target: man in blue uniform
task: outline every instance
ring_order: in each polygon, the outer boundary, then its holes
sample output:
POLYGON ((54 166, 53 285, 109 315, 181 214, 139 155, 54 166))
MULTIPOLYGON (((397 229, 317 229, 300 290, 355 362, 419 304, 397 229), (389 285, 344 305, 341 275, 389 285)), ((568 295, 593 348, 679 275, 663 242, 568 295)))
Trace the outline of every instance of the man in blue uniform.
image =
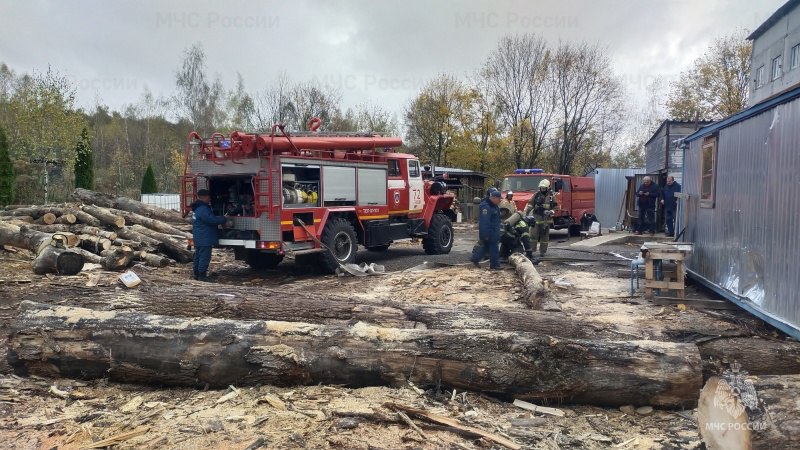
POLYGON ((498 206, 501 200, 501 192, 495 188, 490 188, 487 197, 480 203, 479 212, 479 243, 473 250, 471 261, 477 267, 482 258, 488 253, 490 260, 490 269, 495 270, 500 270, 499 254, 500 230, 500 211, 498 206))
POLYGON ((642 183, 637 191, 639 214, 639 218, 637 230, 634 234, 642 235, 646 227, 652 237, 655 233, 655 211, 659 194, 659 187, 653 182, 649 176, 645 176, 642 183))
POLYGON ((681 185, 675 181, 673 176, 668 176, 666 184, 661 193, 661 204, 663 205, 666 225, 666 237, 674 237, 674 228, 677 205, 677 199, 674 194, 681 192, 681 185))
POLYGON ((209 191, 205 189, 201 189, 197 193, 198 200, 191 204, 192 212, 192 234, 195 251, 193 262, 193 279, 200 281, 209 281, 207 274, 211 259, 212 249, 218 242, 218 226, 226 223, 226 217, 220 216, 215 216, 210 205, 210 195, 209 191))

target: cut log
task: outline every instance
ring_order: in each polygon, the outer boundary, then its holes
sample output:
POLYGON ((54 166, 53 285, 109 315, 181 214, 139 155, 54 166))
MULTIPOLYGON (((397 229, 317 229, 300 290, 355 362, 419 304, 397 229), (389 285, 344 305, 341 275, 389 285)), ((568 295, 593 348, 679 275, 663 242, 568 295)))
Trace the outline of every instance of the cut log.
POLYGON ((184 238, 191 238, 191 233, 187 233, 164 222, 127 211, 115 209, 109 209, 109 211, 124 218, 127 224, 134 225, 140 225, 152 230, 168 235, 172 235, 184 238))
POLYGON ((73 249, 74 252, 78 253, 83 256, 85 262, 96 264, 101 264, 103 259, 100 255, 90 251, 84 249, 79 247, 73 249))
POLYGON ((135 250, 141 250, 146 248, 149 250, 154 250, 148 246, 140 241, 136 241, 127 239, 118 238, 114 240, 113 239, 112 244, 116 246, 127 246, 132 248, 135 250))
POLYGON ((138 201, 125 197, 117 197, 84 189, 78 188, 73 192, 72 197, 84 203, 109 208, 113 208, 131 212, 167 223, 191 223, 191 219, 185 218, 178 212, 142 203, 138 201))
POLYGON ((98 227, 98 228, 102 226, 102 222, 98 219, 91 215, 77 208, 72 208, 67 210, 69 214, 73 214, 76 218, 78 223, 88 226, 93 227, 98 227))
POLYGON ((55 223, 62 224, 71 225, 76 223, 77 222, 77 218, 74 214, 70 213, 67 213, 60 216, 56 219, 55 223))
POLYGON ((118 237, 116 232, 103 230, 103 229, 91 226, 83 225, 74 225, 70 227, 70 231, 74 232, 77 234, 92 235, 97 236, 113 241, 118 237))
POLYGON ((0 221, 4 221, 20 223, 27 223, 31 224, 33 223, 35 219, 33 217, 29 216, 0 216, 0 221))
POLYGON ((86 250, 99 255, 102 251, 110 249, 113 243, 109 240, 99 236, 85 235, 80 235, 80 247, 86 250))
POLYGON ((702 384, 699 353, 695 345, 642 341, 625 342, 557 339, 527 334, 479 330, 405 330, 384 328, 358 323, 348 326, 332 326, 285 322, 208 319, 182 319, 131 312, 98 311, 64 306, 53 306, 24 301, 20 306, 10 342, 16 367, 32 374, 57 377, 106 378, 126 382, 194 386, 214 386, 267 384, 288 385, 327 383, 360 386, 412 383, 425 386, 439 385, 529 400, 553 400, 600 405, 646 404, 667 407, 692 407, 702 384))
POLYGON ((146 251, 140 251, 135 253, 135 260, 143 262, 146 265, 152 267, 159 267, 159 268, 168 266, 170 263, 170 259, 166 257, 159 255, 147 253, 146 251))
POLYGON ((193 258, 193 252, 187 249, 186 243, 179 241, 171 236, 151 230, 140 225, 131 225, 131 230, 142 235, 144 235, 159 242, 159 246, 164 253, 179 262, 184 263, 191 262, 193 258))
POLYGON ((707 448, 711 450, 763 450, 792 449, 800 447, 800 404, 797 399, 800 398, 800 375, 747 377, 742 374, 730 373, 726 376, 709 378, 700 394, 697 414, 699 431, 707 448))
POLYGON ((68 247, 74 247, 78 245, 80 241, 79 237, 75 234, 70 232, 57 232, 52 235, 52 240, 53 244, 57 246, 68 247))
POLYGON ((46 213, 34 220, 35 225, 36 224, 43 225, 51 225, 55 223, 57 218, 56 214, 50 213, 46 213))
POLYGON ((716 339, 699 343, 700 352, 703 359, 704 373, 706 377, 720 374, 735 362, 752 375, 775 375, 800 374, 800 343, 795 341, 766 339, 753 337, 738 337, 732 338, 716 339))
POLYGON ((125 226, 125 219, 118 215, 114 214, 110 211, 108 209, 92 205, 83 205, 82 210, 94 217, 104 224, 112 227, 116 229, 121 228, 125 226))
POLYGON ((38 253, 39 249, 44 245, 48 245, 52 234, 44 233, 27 226, 20 227, 8 222, 0 222, 0 245, 4 245, 21 248, 25 248, 38 253))
POLYGON ((37 298, 44 302, 61 302, 69 305, 134 310, 152 314, 185 317, 212 317, 233 319, 295 321, 328 324, 362 321, 385 327, 448 329, 487 329, 533 333, 574 338, 623 340, 636 339, 673 340, 673 335, 740 335, 743 330, 729 323, 707 320, 666 322, 667 329, 654 326, 647 329, 585 317, 578 318, 563 314, 543 311, 533 314, 524 308, 447 307, 424 304, 405 304, 386 299, 373 299, 349 298, 311 292, 268 287, 218 286, 212 291, 200 290, 188 283, 161 283, 156 286, 149 284, 141 285, 135 293, 114 293, 103 290, 82 289, 78 291, 45 285, 37 291, 37 298))
POLYGON ((132 228, 127 226, 116 231, 118 236, 124 239, 129 240, 136 241, 153 248, 161 248, 161 242, 148 236, 146 236, 131 229, 132 228))
POLYGON ((522 301, 533 309, 555 310, 560 311, 560 307, 554 302, 545 286, 542 278, 530 260, 521 253, 514 253, 509 258, 509 262, 515 269, 517 275, 520 279, 522 283, 523 289, 521 296, 522 301))
POLYGON ((84 259, 82 255, 67 248, 50 245, 45 245, 39 252, 32 264, 33 273, 41 275, 49 273, 55 273, 61 275, 76 275, 82 270, 84 263, 84 259))
POLYGON ((128 247, 116 247, 109 250, 105 250, 101 252, 102 259, 100 263, 105 270, 112 271, 122 270, 128 267, 134 259, 134 253, 132 249, 128 247))

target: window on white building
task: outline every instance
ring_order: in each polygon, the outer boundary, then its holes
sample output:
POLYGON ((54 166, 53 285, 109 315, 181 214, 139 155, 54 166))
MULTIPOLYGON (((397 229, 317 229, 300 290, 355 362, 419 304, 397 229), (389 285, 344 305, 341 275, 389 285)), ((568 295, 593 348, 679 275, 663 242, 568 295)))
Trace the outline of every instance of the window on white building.
POLYGON ((798 44, 791 48, 790 65, 792 69, 799 67, 797 66, 800 66, 800 44, 798 44))
POLYGON ((782 73, 782 58, 780 55, 778 56, 772 60, 772 80, 774 80, 780 77, 782 73))
POLYGON ((755 79, 756 88, 759 88, 764 86, 765 80, 764 81, 765 74, 765 70, 764 66, 761 66, 757 69, 755 79))

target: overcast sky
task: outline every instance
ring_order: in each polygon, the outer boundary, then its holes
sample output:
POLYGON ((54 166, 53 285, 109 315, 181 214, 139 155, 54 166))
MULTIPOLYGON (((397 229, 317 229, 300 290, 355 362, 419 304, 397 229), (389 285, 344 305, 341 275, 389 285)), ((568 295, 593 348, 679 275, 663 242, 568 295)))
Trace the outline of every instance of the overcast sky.
POLYGON ((552 40, 587 41, 601 44, 609 50, 615 69, 634 101, 644 102, 644 87, 658 75, 671 81, 718 36, 731 33, 738 28, 754 29, 778 8, 785 0, 678 0, 438 1, 434 0, 356 1, 83 1, 4 1, 0 9, 3 24, 0 59, 17 72, 43 71, 50 65, 75 81, 80 106, 91 109, 98 99, 115 110, 136 101, 146 87, 156 94, 170 95, 174 90, 174 75, 185 49, 195 42, 203 43, 210 71, 220 76, 227 87, 233 87, 237 71, 243 75, 248 91, 262 90, 283 71, 294 81, 311 80, 340 88, 344 107, 368 101, 398 113, 428 79, 445 72, 465 77, 475 72, 503 34, 533 32, 552 40))

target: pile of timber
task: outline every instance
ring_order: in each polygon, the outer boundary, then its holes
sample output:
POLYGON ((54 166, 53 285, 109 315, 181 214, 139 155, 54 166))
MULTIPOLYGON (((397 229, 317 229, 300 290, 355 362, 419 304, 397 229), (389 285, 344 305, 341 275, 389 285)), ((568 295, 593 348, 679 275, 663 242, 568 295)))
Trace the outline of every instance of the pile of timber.
POLYGON ((74 255, 80 255, 83 262, 100 264, 105 270, 123 270, 137 263, 158 267, 164 267, 175 261, 182 263, 191 262, 193 254, 187 247, 187 239, 191 237, 184 219, 179 213, 143 203, 129 198, 113 196, 83 189, 76 189, 72 195, 76 202, 52 205, 9 205, 0 212, 0 246, 16 247, 29 249, 37 255, 33 266, 36 273, 51 273, 74 274, 76 262, 70 265, 70 270, 64 270, 52 259, 65 253, 75 260, 74 255), (47 246, 59 249, 57 256, 48 250, 49 258, 43 258, 41 254, 47 246))

